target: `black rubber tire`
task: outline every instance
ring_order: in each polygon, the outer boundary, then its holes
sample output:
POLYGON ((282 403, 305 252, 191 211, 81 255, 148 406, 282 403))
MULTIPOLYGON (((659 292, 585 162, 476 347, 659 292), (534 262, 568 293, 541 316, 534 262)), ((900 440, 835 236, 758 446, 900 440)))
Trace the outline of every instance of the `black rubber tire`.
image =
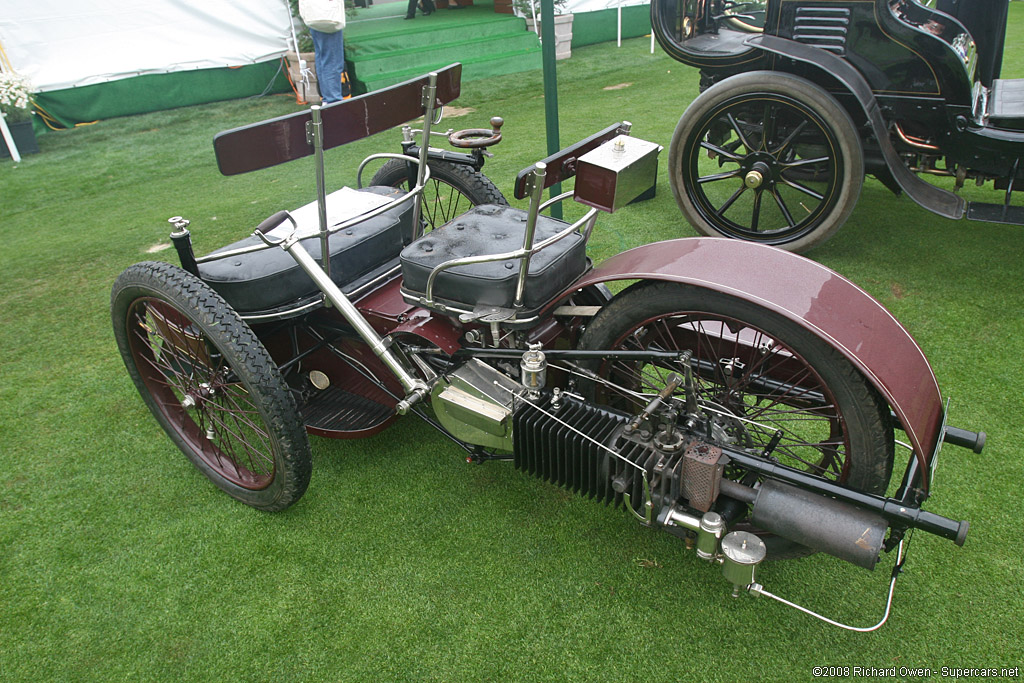
POLYGON ((142 398, 169 437, 207 478, 235 499, 261 510, 274 511, 285 509, 303 496, 311 477, 311 454, 308 439, 293 397, 273 360, 250 328, 220 296, 198 278, 171 264, 144 261, 128 268, 117 278, 111 293, 111 311, 114 333, 122 358, 142 398))
MULTIPOLYGON (((696 360, 710 361, 694 374, 701 401, 713 401, 719 408, 766 426, 763 430, 736 421, 722 420, 720 434, 735 439, 732 445, 759 454, 777 428, 784 430, 785 438, 772 455, 781 462, 860 491, 884 495, 892 473, 894 446, 893 429, 887 404, 865 377, 831 346, 796 323, 758 305, 722 293, 678 283, 642 282, 622 292, 593 319, 580 341, 581 349, 602 350, 621 348, 692 348, 696 360), (761 353, 747 374, 727 378, 721 364, 728 352, 738 353, 734 338, 743 331, 761 353), (751 379, 755 364, 759 378, 790 378, 787 390, 758 388, 751 379), (811 405, 811 391, 822 397, 818 405, 811 405), (821 444, 833 441, 842 442, 834 450, 821 444), (697 320, 705 321, 698 328, 685 326, 697 320), (799 442, 800 435, 811 441, 799 442)), ((644 401, 623 398, 590 381, 580 388, 586 397, 636 414, 642 409, 644 401)), ((586 367, 604 378, 626 384, 640 363, 613 364, 598 359, 586 367)), ((765 534, 770 557, 781 559, 809 554, 809 549, 785 539, 765 534)), ((662 377, 669 369, 646 366, 642 369, 662 377)))
MULTIPOLYGON (((427 231, 437 228, 465 212, 471 207, 486 204, 507 206, 508 202, 502 193, 485 175, 467 166, 437 161, 429 161, 431 177, 424 189, 421 203, 423 220, 427 231)), ((401 188, 405 190, 409 189, 408 164, 402 160, 392 159, 383 165, 371 178, 371 185, 401 188)))
POLYGON ((729 77, 705 90, 686 109, 673 134, 669 155, 670 184, 681 212, 700 234, 722 236, 767 244, 800 253, 823 243, 837 231, 854 209, 863 184, 864 170, 862 144, 852 119, 837 101, 813 82, 785 73, 758 70, 729 77), (756 169, 762 178, 749 194, 743 189, 746 176, 756 169), (715 160, 709 159, 706 143, 717 147, 715 160), (794 130, 798 136, 787 142, 794 130))

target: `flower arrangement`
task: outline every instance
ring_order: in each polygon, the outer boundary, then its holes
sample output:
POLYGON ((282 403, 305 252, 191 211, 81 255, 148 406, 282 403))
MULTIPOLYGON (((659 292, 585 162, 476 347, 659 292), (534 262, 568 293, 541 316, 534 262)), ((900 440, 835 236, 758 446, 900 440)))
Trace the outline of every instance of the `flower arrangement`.
POLYGON ((31 119, 32 91, 30 83, 27 79, 12 72, 0 72, 0 111, 9 123, 31 119))

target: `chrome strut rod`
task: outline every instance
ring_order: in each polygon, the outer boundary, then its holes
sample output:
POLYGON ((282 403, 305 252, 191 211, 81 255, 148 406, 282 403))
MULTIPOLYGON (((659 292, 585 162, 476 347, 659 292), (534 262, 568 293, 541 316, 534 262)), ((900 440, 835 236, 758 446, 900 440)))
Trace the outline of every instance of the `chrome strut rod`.
POLYGON ((429 388, 424 381, 412 375, 395 354, 390 351, 388 342, 378 334, 349 299, 309 254, 293 232, 291 236, 278 242, 272 240, 261 233, 256 234, 268 244, 276 244, 290 254, 376 355, 399 380, 407 395, 395 408, 400 415, 408 412, 413 404, 419 401, 429 393, 429 388))

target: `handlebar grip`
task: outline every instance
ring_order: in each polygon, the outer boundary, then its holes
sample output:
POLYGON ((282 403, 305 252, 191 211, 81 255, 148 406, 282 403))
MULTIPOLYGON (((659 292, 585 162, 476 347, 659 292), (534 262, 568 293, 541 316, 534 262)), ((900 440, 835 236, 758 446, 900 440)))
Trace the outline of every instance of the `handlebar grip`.
POLYGON ((255 232, 265 234, 282 224, 289 216, 289 212, 285 210, 281 210, 266 219, 255 228, 255 232))
POLYGON ((975 454, 980 454, 985 444, 987 436, 985 432, 975 432, 950 426, 946 426, 943 435, 943 441, 955 445, 972 450, 975 454))

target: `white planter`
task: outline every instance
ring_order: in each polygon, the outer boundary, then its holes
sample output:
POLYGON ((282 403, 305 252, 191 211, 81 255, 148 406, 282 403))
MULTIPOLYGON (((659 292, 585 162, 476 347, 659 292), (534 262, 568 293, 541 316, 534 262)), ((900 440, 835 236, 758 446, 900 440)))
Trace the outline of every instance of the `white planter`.
MULTIPOLYGON (((555 55, 557 60, 569 58, 571 55, 571 51, 573 14, 559 14, 554 16, 555 30, 555 55)), ((526 17, 527 29, 534 32, 540 36, 541 34, 539 25, 535 27, 532 17, 526 17)))

